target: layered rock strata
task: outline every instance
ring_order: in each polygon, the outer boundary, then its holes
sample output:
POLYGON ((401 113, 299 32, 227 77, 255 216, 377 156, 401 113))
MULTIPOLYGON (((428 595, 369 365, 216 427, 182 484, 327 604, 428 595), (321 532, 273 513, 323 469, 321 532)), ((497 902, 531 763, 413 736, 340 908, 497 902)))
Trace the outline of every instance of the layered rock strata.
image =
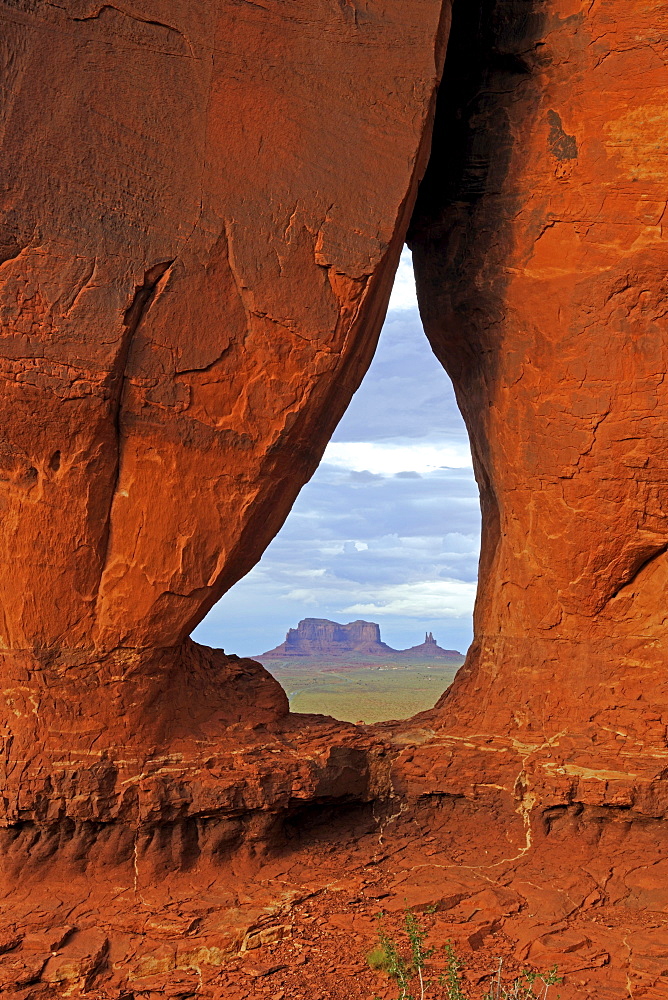
POLYGON ((400 941, 404 906, 411 905, 438 951, 436 971, 443 971, 441 946, 449 939, 467 965, 466 993, 477 1000, 487 992, 502 955, 508 976, 528 966, 545 970, 555 963, 566 980, 557 991, 563 1000, 662 1000, 665 994, 666 905, 665 784, 654 760, 634 755, 632 775, 622 753, 601 752, 594 772, 587 742, 570 736, 541 746, 505 737, 437 732, 425 725, 386 726, 370 731, 303 716, 273 729, 229 726, 226 736, 200 741, 198 753, 177 751, 133 772, 139 762, 128 753, 122 776, 127 798, 138 798, 143 810, 134 827, 121 821, 52 823, 49 838, 32 823, 15 824, 3 837, 2 856, 9 873, 0 902, 0 989, 23 1000, 94 996, 96 1000, 156 1000, 163 996, 234 1000, 284 992, 297 1000, 396 997, 388 978, 368 968, 365 957, 377 944, 379 909, 385 911, 385 924, 400 941))
POLYGON ((376 623, 359 620, 344 625, 325 619, 302 619, 296 629, 289 629, 284 642, 260 656, 260 660, 282 659, 296 657, 343 657, 351 654, 358 656, 384 657, 391 660, 399 658, 438 659, 444 657, 461 661, 461 654, 455 650, 446 650, 439 646, 431 633, 426 634, 424 643, 405 650, 395 650, 381 640, 380 626, 376 623))
POLYGON ((273 649, 263 654, 261 658, 301 656, 335 656, 347 653, 358 653, 374 655, 381 655, 394 652, 380 637, 380 629, 379 624, 360 620, 346 624, 341 624, 325 619, 309 619, 299 621, 297 629, 288 629, 285 641, 273 649))

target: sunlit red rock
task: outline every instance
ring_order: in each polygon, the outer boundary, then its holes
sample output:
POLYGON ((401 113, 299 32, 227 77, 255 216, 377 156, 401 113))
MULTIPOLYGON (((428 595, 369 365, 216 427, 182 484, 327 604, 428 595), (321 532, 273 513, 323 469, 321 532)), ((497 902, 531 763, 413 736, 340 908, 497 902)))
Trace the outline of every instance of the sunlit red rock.
POLYGON ((369 362, 429 143, 431 113, 450 12, 439 0, 140 2, 121 6, 7 0, 4 4, 0 275, 3 360, 0 547, 3 657, 0 989, 23 1000, 60 996, 189 996, 230 1000, 268 993, 353 1000, 389 990, 363 965, 380 907, 396 925, 405 902, 424 910, 434 945, 453 940, 481 990, 501 954, 510 970, 556 964, 567 974, 562 1000, 663 1000, 667 957, 664 619, 666 558, 664 282, 666 10, 659 2, 554 0, 458 1, 431 164, 411 230, 423 317, 434 348, 452 375, 471 434, 483 505, 484 541, 474 647, 453 691, 432 714, 372 728, 288 715, 285 695, 259 665, 191 644, 186 635, 219 595, 254 563, 281 523, 369 362))
POLYGON ((8 93, 2 135, 0 395, 4 433, 0 462, 1 646, 8 661, 4 714, 13 730, 19 677, 35 663, 50 690, 71 667, 82 672, 88 698, 97 669, 119 673, 131 656, 150 673, 154 650, 176 649, 215 601, 257 561, 310 475, 372 357, 420 176, 426 167, 434 102, 447 36, 449 5, 436 0, 355 3, 303 0, 262 4, 227 0, 163 3, 146 0, 119 6, 79 0, 37 5, 23 1, 4 5, 5 85, 8 93))

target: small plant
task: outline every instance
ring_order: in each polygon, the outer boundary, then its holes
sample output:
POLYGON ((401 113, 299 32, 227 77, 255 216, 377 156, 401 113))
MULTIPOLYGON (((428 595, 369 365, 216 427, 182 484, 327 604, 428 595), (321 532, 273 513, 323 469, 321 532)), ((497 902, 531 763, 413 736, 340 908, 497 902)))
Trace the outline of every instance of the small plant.
POLYGON ((414 1000, 408 990, 411 977, 411 969, 399 950, 394 940, 389 937, 379 921, 379 932, 380 946, 385 956, 385 970, 390 977, 395 980, 399 989, 399 995, 398 1000, 414 1000))
POLYGON ((418 919, 407 907, 404 914, 405 927, 411 950, 411 968, 417 974, 420 990, 420 1000, 424 1000, 426 990, 431 984, 431 980, 424 980, 423 973, 427 962, 436 950, 432 947, 426 949, 425 945, 426 933, 420 926, 418 919))
POLYGON ((528 971, 523 971, 520 976, 507 986, 502 983, 502 970, 503 960, 499 958, 499 964, 494 984, 482 1000, 548 1000, 550 986, 559 984, 563 979, 557 975, 557 965, 553 966, 547 973, 528 971), (534 986, 537 982, 542 987, 537 995, 534 986))
POLYGON ((503 958, 499 958, 499 962, 494 984, 491 990, 483 1000, 500 1000, 502 994, 501 992, 503 987, 502 980, 502 976, 503 958))
POLYGON ((366 959, 367 963, 371 969, 386 971, 387 961, 387 956, 385 950, 382 945, 376 947, 370 952, 367 954, 366 959))
MULTIPOLYGON (((421 925, 418 917, 407 907, 404 912, 404 929, 408 947, 402 951, 397 943, 385 930, 382 911, 378 916, 379 926, 379 945, 367 955, 367 962, 371 968, 384 971, 397 985, 399 992, 397 1000, 424 1000, 434 981, 426 977, 428 962, 436 950, 432 947, 426 947, 427 932, 421 925), (415 993, 411 992, 412 985, 418 989, 415 993)), ((563 981, 557 973, 557 967, 553 966, 547 973, 524 971, 507 985, 503 981, 503 959, 499 959, 499 963, 490 989, 482 1000, 551 1000, 550 987, 563 981), (536 992, 535 985, 540 984, 540 992, 536 992)), ((451 943, 447 942, 444 948, 447 968, 438 976, 438 984, 443 990, 438 997, 434 995, 432 1000, 473 1000, 464 990, 461 973, 463 966, 451 943)))

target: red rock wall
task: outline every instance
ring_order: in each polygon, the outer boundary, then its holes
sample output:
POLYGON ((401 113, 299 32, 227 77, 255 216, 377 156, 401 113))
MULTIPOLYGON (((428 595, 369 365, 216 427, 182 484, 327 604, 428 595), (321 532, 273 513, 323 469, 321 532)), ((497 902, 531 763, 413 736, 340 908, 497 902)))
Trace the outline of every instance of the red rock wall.
POLYGON ((3 195, 0 234, 2 422, 0 564, 8 568, 2 588, 2 647, 95 650, 180 643, 222 593, 252 567, 283 521, 301 485, 310 477, 373 352, 416 189, 428 152, 430 118, 446 40, 448 7, 439 0, 378 0, 360 5, 319 0, 133 2, 116 7, 87 0, 69 0, 59 5, 7 0, 2 7, 5 100, 2 125, 3 195))
POLYGON ((20 997, 194 995, 229 1000, 280 982, 291 995, 368 996, 378 988, 361 960, 374 945, 378 904, 396 916, 406 904, 429 908, 430 942, 479 952, 469 983, 486 990, 497 958, 565 971, 564 1000, 665 997, 665 691, 663 630, 667 564, 664 372, 666 9, 653 0, 457 0, 433 153, 411 229, 423 316, 436 352, 451 373, 470 429, 483 506, 484 536, 475 644, 454 689, 432 715, 371 729, 287 714, 286 696, 258 665, 197 646, 184 637, 219 594, 252 565, 283 520, 370 360, 428 145, 432 108, 450 11, 440 0, 142 0, 117 7, 84 0, 6 0, 1 4, 0 413, 0 738, 0 988, 20 997))
POLYGON ((465 3, 456 4, 438 120, 438 141, 421 194, 411 235, 422 315, 434 349, 452 376, 471 436, 483 510, 484 534, 474 645, 453 693, 444 700, 442 718, 500 732, 532 729, 549 735, 566 729, 600 739, 640 738, 664 746, 668 709, 665 666, 665 604, 668 575, 668 458, 664 429, 668 415, 666 324, 666 85, 667 9, 659 3, 563 0, 499 3, 489 0, 480 19, 465 3))
POLYGON ((118 5, 76 0, 53 4, 6 0, 0 4, 0 427, 0 789, 0 818, 20 862, 62 855, 62 836, 84 857, 119 824, 131 841, 142 824, 170 839, 176 817, 211 810, 226 827, 228 813, 280 809, 320 781, 303 778, 298 754, 256 783, 251 762, 227 781, 213 780, 215 802, 196 790, 211 783, 209 754, 238 763, 237 747, 256 753, 252 727, 278 726, 289 708, 282 688, 260 665, 199 647, 186 637, 215 601, 258 560, 312 472, 372 357, 418 185, 427 163, 435 102, 449 28, 450 5, 442 0, 266 0, 138 0, 118 5), (165 761, 187 761, 175 779, 165 761), (29 847, 33 823, 40 848, 29 847))

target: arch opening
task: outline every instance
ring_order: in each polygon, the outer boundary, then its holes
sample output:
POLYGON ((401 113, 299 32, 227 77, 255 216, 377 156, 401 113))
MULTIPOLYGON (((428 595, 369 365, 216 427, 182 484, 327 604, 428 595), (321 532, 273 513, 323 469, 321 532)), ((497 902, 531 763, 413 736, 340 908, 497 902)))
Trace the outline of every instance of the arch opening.
POLYGON ((419 317, 410 250, 404 249, 380 340, 372 365, 334 433, 315 475, 302 489, 285 524, 254 569, 221 598, 192 635, 197 641, 260 660, 284 686, 294 711, 330 714, 345 721, 371 722, 407 717, 432 706, 451 682, 472 639, 472 613, 476 590, 480 529, 479 496, 473 474, 469 441, 449 377, 430 349, 419 317), (341 633, 331 627, 355 622, 375 626, 380 641, 371 640, 361 625, 341 633), (290 631, 291 645, 281 641, 290 631))

